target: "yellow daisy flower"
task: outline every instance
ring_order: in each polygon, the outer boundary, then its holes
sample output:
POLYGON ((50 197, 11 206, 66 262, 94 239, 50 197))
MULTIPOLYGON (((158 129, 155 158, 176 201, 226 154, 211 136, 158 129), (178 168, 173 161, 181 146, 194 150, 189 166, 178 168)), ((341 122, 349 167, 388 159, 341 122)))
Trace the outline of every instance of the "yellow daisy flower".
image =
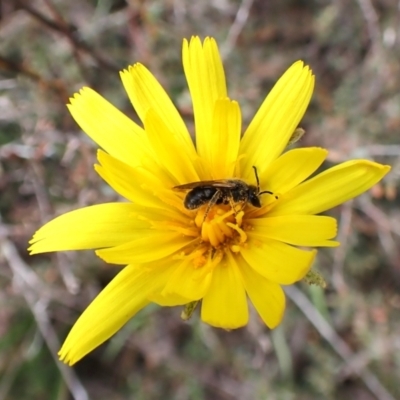
POLYGON ((94 167, 99 175, 128 202, 95 205, 76 210, 55 218, 36 232, 31 242, 30 254, 54 251, 96 249, 96 254, 108 263, 126 265, 88 307, 74 325, 59 353, 64 363, 73 364, 113 335, 142 308, 152 302, 163 306, 190 305, 201 299, 201 319, 212 326, 233 330, 248 324, 248 298, 267 326, 274 329, 281 321, 285 307, 285 296, 281 286, 292 284, 307 275, 317 251, 304 248, 335 245, 336 222, 332 217, 315 215, 357 196, 378 182, 391 168, 366 160, 347 161, 308 180, 326 158, 327 150, 320 148, 299 148, 283 152, 309 104, 314 85, 314 76, 301 60, 293 64, 278 81, 243 134, 239 103, 228 98, 223 67, 215 39, 194 37, 183 43, 183 65, 193 103, 196 135, 195 146, 184 122, 165 91, 150 72, 142 64, 136 64, 121 72, 123 85, 144 126, 139 126, 90 88, 84 88, 72 98, 68 108, 79 126, 103 149, 98 151, 99 164, 94 167), (195 182, 186 190, 177 190, 177 186, 195 182))

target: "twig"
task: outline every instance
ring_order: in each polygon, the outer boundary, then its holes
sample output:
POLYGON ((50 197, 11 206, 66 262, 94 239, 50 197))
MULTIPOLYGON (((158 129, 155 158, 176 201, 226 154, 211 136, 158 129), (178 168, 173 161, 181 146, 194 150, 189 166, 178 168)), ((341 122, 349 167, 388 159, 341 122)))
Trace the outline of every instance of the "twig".
MULTIPOLYGON (((32 172, 29 176, 30 176, 32 184, 37 201, 40 213, 42 223, 48 222, 48 216, 53 213, 51 203, 48 197, 46 190, 44 190, 42 172, 38 163, 34 160, 30 160, 29 164, 32 172)), ((65 258, 65 255, 59 254, 54 256, 57 261, 57 267, 65 285, 69 293, 75 294, 78 292, 80 284, 78 280, 72 272, 65 258)))
POLYGON ((235 20, 231 26, 228 33, 227 38, 221 49, 222 58, 225 59, 234 47, 239 36, 247 20, 249 15, 250 9, 253 3, 253 0, 243 0, 236 14, 235 20))
POLYGON ((2 55, 0 55, 0 69, 1 69, 15 73, 25 76, 29 78, 40 85, 43 89, 49 89, 55 92, 61 96, 63 102, 66 102, 68 99, 68 92, 64 84, 61 80, 57 79, 52 80, 48 80, 43 77, 37 72, 29 67, 21 63, 18 63, 5 57, 2 55))
POLYGON ((371 144, 367 146, 359 149, 361 153, 362 152, 366 151, 368 155, 374 158, 378 156, 395 156, 399 157, 400 155, 400 145, 390 144, 392 145, 371 144))
POLYGON ((75 32, 75 27, 69 24, 63 17, 51 0, 43 0, 47 6, 50 10, 58 24, 63 30, 67 38, 70 43, 72 49, 73 55, 76 61, 82 77, 89 83, 91 84, 89 74, 87 73, 83 62, 81 53, 75 45, 73 39, 73 35, 70 34, 75 32))
POLYGON ((99 65, 110 71, 114 73, 118 73, 119 69, 114 63, 106 59, 99 54, 92 48, 87 44, 83 42, 81 38, 77 37, 76 33, 76 29, 73 25, 69 24, 64 20, 63 24, 58 24, 36 10, 29 5, 27 3, 25 0, 16 0, 19 6, 31 15, 49 28, 57 32, 62 34, 67 37, 76 48, 90 55, 94 59, 96 60, 99 65))
POLYGON ((24 298, 34 317, 39 330, 54 359, 54 361, 62 376, 72 396, 76 400, 89 400, 88 394, 73 370, 60 362, 56 355, 60 345, 58 338, 50 322, 47 312, 47 307, 49 299, 44 296, 42 289, 43 285, 37 276, 22 259, 18 253, 13 243, 4 237, 0 237, 0 251, 8 263, 13 274, 13 281, 16 287, 24 298))
POLYGON ((379 27, 379 21, 378 16, 372 4, 371 0, 356 0, 361 10, 363 15, 366 22, 369 35, 372 45, 377 49, 381 49, 381 33, 379 27))
POLYGON ((395 45, 397 44, 397 47, 400 43, 400 0, 398 0, 397 7, 396 20, 395 18, 394 26, 397 27, 397 31, 395 31, 396 36, 395 45))
MULTIPOLYGON (((335 351, 343 360, 347 364, 349 364, 349 359, 354 358, 354 354, 348 345, 341 338, 332 327, 324 318, 302 291, 295 286, 285 287, 285 291, 288 296, 304 314, 321 335, 331 346, 335 351)), ((379 400, 395 400, 391 393, 389 393, 376 376, 369 369, 365 368, 361 370, 353 367, 352 370, 358 375, 368 388, 375 396, 379 400)))
POLYGON ((351 229, 352 209, 353 201, 349 201, 343 205, 339 226, 338 241, 342 244, 335 252, 332 273, 332 282, 339 295, 345 294, 347 290, 347 286, 343 278, 343 266, 348 242, 347 238, 351 229))
POLYGON ((392 266, 397 273, 396 276, 399 281, 400 278, 398 271, 398 259, 399 253, 397 244, 393 236, 393 234, 400 236, 400 230, 397 226, 397 224, 392 222, 384 212, 374 205, 368 196, 360 196, 357 200, 356 207, 362 211, 366 215, 373 220, 377 227, 379 228, 377 233, 381 244, 392 266))

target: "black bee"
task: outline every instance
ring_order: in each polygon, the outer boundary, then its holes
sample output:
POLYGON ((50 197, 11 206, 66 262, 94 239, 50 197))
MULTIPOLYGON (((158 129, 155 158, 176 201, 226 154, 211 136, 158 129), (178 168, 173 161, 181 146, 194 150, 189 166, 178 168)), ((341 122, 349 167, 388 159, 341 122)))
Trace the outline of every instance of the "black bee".
MULTIPOLYGON (((234 204, 239 203, 245 204, 249 203, 255 207, 261 208, 261 204, 259 196, 263 194, 268 194, 275 195, 270 191, 264 191, 260 192, 259 181, 256 167, 253 166, 255 174, 257 185, 249 185, 243 181, 238 179, 227 179, 193 182, 173 187, 178 190, 190 190, 187 194, 184 200, 184 207, 190 210, 196 209, 204 204, 209 203, 204 218, 205 219, 209 211, 214 204, 231 204, 232 209, 235 211, 234 204)), ((276 200, 279 197, 275 196, 276 200)))

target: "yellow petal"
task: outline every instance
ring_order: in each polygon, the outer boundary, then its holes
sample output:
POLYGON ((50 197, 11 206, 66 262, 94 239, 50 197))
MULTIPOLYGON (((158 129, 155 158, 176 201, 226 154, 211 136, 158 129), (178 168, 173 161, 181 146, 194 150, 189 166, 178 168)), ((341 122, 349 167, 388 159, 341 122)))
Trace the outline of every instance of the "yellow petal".
MULTIPOLYGON (((171 276, 161 294, 165 296, 173 294, 188 299, 190 301, 199 300, 203 298, 209 287, 211 280, 212 273, 204 274, 201 268, 196 268, 193 264, 192 260, 184 260, 178 267, 171 276)), ((207 268, 207 266, 203 266, 203 268, 207 268)))
POLYGON ((135 206, 131 204, 119 203, 107 203, 87 207, 66 213, 54 219, 46 224, 37 231, 30 242, 31 246, 28 250, 33 254, 56 251, 92 249, 115 246, 128 242, 139 236, 141 229, 148 228, 149 224, 132 217, 132 215, 135 211, 135 206))
POLYGON ((209 149, 211 159, 210 166, 212 175, 211 179, 220 179, 234 177, 234 169, 238 155, 241 131, 241 115, 238 103, 227 98, 216 100, 213 118, 212 133, 210 138, 209 149))
POLYGON ((161 259, 171 255, 177 251, 190 244, 190 240, 186 237, 179 233, 168 231, 146 230, 142 230, 139 237, 136 240, 113 247, 96 251, 96 254, 101 258, 108 263, 117 264, 134 264, 149 262, 161 259))
POLYGON ((301 184, 285 194, 277 201, 276 205, 268 214, 267 216, 282 215, 317 214, 334 207, 361 194, 369 189, 382 179, 389 171, 390 167, 366 160, 351 160, 331 168, 301 184))
POLYGON ((280 194, 284 193, 301 183, 319 168, 325 159, 328 153, 327 149, 317 148, 299 148, 288 151, 272 162, 263 174, 259 174, 261 190, 268 190, 280 194))
POLYGON ((286 146, 292 134, 303 116, 308 105, 313 91, 314 83, 314 78, 308 66, 304 66, 303 61, 297 61, 286 71, 273 88, 266 98, 247 129, 241 142, 240 153, 246 155, 242 161, 242 166, 243 176, 250 176, 253 165, 260 169, 261 174, 268 165, 280 155, 286 146))
POLYGON ((240 271, 246 291, 252 303, 262 319, 267 326, 272 329, 279 325, 283 317, 285 308, 285 295, 281 287, 277 283, 270 281, 258 274, 242 260, 237 259, 239 265, 240 271))
POLYGON ((193 104, 196 130, 196 142, 197 152, 209 162, 211 158, 210 151, 210 147, 212 132, 212 124, 214 109, 214 104, 218 98, 227 98, 225 77, 221 59, 216 41, 212 38, 205 38, 203 45, 198 37, 192 37, 189 44, 185 38, 183 45, 183 65, 193 104))
POLYGON ((77 362, 88 353, 97 347, 109 338, 120 329, 131 318, 141 309, 149 303, 148 297, 153 293, 159 290, 165 284, 165 280, 172 268, 159 269, 152 271, 145 270, 132 266, 127 266, 120 272, 92 302, 75 323, 64 343, 59 353, 60 359, 71 365, 77 362))
POLYGON ((144 155, 148 156, 152 156, 150 147, 146 136, 144 130, 121 112, 92 89, 86 87, 82 89, 71 98, 68 107, 73 117, 83 131, 95 141, 100 146, 110 154, 130 165, 136 166, 141 164, 141 160, 144 155))
POLYGON ((159 306, 163 306, 170 307, 175 306, 184 305, 190 302, 190 300, 188 299, 175 294, 162 295, 161 293, 155 293, 149 297, 149 300, 154 303, 158 304, 159 306))
POLYGON ((249 242, 248 246, 241 249, 241 254, 246 262, 259 274, 269 280, 280 284, 289 285, 302 279, 310 269, 316 255, 317 251, 307 251, 298 249, 282 242, 268 239, 264 239, 260 240, 257 236, 250 232, 248 234, 249 242))
POLYGON ((212 279, 209 289, 202 302, 201 313, 201 319, 212 326, 227 329, 235 329, 246 325, 248 321, 248 307, 246 295, 238 267, 235 263, 228 262, 218 264, 212 273, 212 279))
MULTIPOLYGON (((151 226, 155 229, 164 229, 167 227, 171 230, 179 231, 179 228, 186 228, 187 226, 193 218, 193 214, 187 209, 187 216, 183 213, 176 210, 174 211, 167 207, 161 208, 153 208, 141 206, 135 204, 135 211, 132 216, 142 221, 147 221, 147 227, 151 226)), ((194 227, 187 228, 192 231, 194 227)), ((193 234, 188 236, 194 236, 193 234)), ((182 231, 179 232, 183 233, 182 231)))
POLYGON ((174 134, 170 132, 159 116, 151 109, 147 114, 145 121, 145 128, 159 164, 163 166, 165 171, 169 173, 176 185, 200 180, 199 176, 193 164, 193 162, 188 155, 182 152, 181 145, 174 134))
POLYGON ((118 160, 101 150, 98 150, 98 159, 101 165, 95 165, 95 169, 104 180, 118 193, 125 198, 144 207, 171 210, 173 216, 178 217, 175 208, 181 208, 182 200, 177 193, 171 190, 173 183, 160 179, 153 174, 141 168, 134 168, 118 160), (173 205, 172 209, 169 205, 173 205))
POLYGON ((144 124, 147 113, 152 108, 161 118, 169 131, 174 133, 180 145, 180 150, 192 158, 196 158, 196 151, 193 143, 185 124, 176 108, 167 94, 157 80, 146 67, 138 63, 121 72, 120 74, 123 84, 132 104, 144 124))
POLYGON ((253 227, 252 236, 261 239, 271 239, 298 246, 314 247, 318 246, 335 247, 340 243, 329 240, 335 237, 337 233, 337 223, 334 218, 326 216, 302 215, 290 215, 288 216, 282 216, 252 219, 248 221, 253 227))
POLYGON ((147 207, 165 208, 165 206, 159 199, 141 188, 144 182, 138 181, 137 176, 136 169, 100 150, 98 152, 98 159, 101 165, 95 165, 95 169, 104 180, 118 193, 125 198, 131 201, 147 207))

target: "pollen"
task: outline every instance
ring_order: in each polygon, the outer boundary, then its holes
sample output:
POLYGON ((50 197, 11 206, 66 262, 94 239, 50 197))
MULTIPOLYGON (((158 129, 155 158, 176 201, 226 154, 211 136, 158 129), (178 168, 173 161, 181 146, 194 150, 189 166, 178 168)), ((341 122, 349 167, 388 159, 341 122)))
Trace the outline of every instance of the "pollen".
POLYGON ((201 239, 203 243, 208 243, 215 249, 220 249, 225 246, 234 246, 235 248, 243 244, 247 241, 247 236, 242 226, 243 222, 244 210, 237 212, 229 205, 214 205, 208 212, 205 218, 207 206, 202 207, 199 209, 195 218, 195 225, 199 228, 201 239))

